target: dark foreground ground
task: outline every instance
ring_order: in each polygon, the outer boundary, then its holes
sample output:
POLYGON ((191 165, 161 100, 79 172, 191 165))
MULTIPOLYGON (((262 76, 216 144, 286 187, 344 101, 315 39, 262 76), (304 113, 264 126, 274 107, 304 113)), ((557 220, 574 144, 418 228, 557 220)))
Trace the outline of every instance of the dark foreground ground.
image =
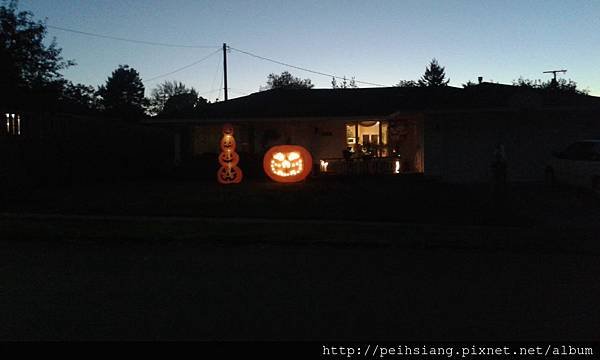
MULTIPOLYGON (((60 198, 69 192, 59 189, 35 200, 30 192, 24 202, 5 202, 0 222, 0 339, 191 339, 214 340, 465 340, 597 340, 600 294, 600 248, 597 244, 597 201, 567 190, 540 190, 535 187, 514 189, 510 207, 515 215, 501 219, 528 219, 493 226, 477 224, 470 204, 454 208, 467 210, 451 215, 463 223, 440 223, 400 224, 365 216, 370 221, 272 221, 264 208, 248 215, 262 215, 266 220, 246 218, 212 219, 172 218, 190 214, 194 206, 176 207, 174 199, 154 192, 137 204, 129 191, 120 201, 115 189, 96 187, 97 193, 88 192, 90 203, 60 198), (23 212, 63 213, 68 204, 74 213, 101 214, 81 217, 34 215, 23 212), (118 217, 104 217, 110 202, 121 204, 114 212, 118 217), (153 203, 164 213, 154 215, 155 209, 143 210, 153 203), (138 206, 138 213, 123 210, 138 206)), ((216 189, 218 196, 243 199, 240 192, 216 189)), ((183 204, 202 203, 194 193, 183 204)), ((440 209, 432 206, 433 220, 444 215, 440 209)), ((169 191, 183 192, 184 184, 173 184, 169 191)), ((412 197, 433 201, 421 192, 412 197)), ((261 200, 267 207, 276 197, 261 200)), ((74 189, 73 198, 86 192, 74 189)), ((403 202, 421 210, 420 204, 403 202)), ((149 183, 138 187, 148 192, 149 183)))

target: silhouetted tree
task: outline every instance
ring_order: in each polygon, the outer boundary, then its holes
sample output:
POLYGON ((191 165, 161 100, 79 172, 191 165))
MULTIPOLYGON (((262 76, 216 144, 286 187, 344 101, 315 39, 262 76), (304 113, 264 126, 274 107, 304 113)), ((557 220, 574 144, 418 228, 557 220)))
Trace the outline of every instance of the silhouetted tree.
POLYGON ((207 104, 207 100, 198 96, 194 89, 190 92, 172 95, 167 101, 162 112, 158 116, 173 117, 185 117, 194 115, 195 111, 201 110, 199 108, 207 104))
POLYGON ((197 99, 198 95, 194 88, 187 88, 182 82, 172 81, 165 81, 154 88, 151 93, 149 103, 148 112, 152 115, 156 115, 162 113, 165 108, 165 106, 170 98, 177 95, 183 95, 190 94, 190 96, 185 96, 179 99, 177 103, 180 103, 182 99, 188 99, 189 103, 193 97, 197 99))
POLYGON ((416 81, 410 80, 401 80, 395 85, 396 87, 407 88, 415 88, 419 86, 419 85, 416 81))
POLYGON ((61 110, 69 113, 86 114, 90 114, 98 111, 99 101, 98 95, 93 87, 82 84, 74 84, 67 80, 64 84, 60 98, 60 106, 61 110))
POLYGON ((342 83, 338 84, 335 77, 333 77, 331 82, 333 90, 334 89, 338 89, 355 88, 359 88, 356 84, 355 78, 353 77, 348 81, 345 76, 342 79, 342 83))
POLYGON ((33 13, 26 11, 18 11, 18 2, 14 0, 8 1, 4 0, 0 8, 0 67, 2 74, 0 81, 0 92, 13 97, 3 97, 6 102, 11 103, 26 94, 37 96, 36 100, 29 98, 27 103, 38 102, 40 98, 56 100, 62 87, 63 81, 60 71, 75 64, 70 60, 64 60, 60 55, 62 50, 57 46, 54 38, 48 46, 43 43, 46 33, 46 27, 43 22, 33 20, 33 13))
POLYGON ((98 94, 101 98, 100 102, 105 113, 112 116, 117 116, 131 121, 138 119, 144 115, 144 106, 146 103, 144 96, 144 86, 138 72, 127 65, 120 65, 108 78, 105 85, 99 87, 98 94))
POLYGON ((428 87, 434 87, 447 86, 449 79, 446 80, 445 75, 445 68, 439 65, 436 59, 434 57, 426 69, 424 74, 419 81, 419 86, 428 87))
POLYGON ((547 90, 548 91, 552 90, 564 93, 578 94, 583 95, 588 95, 588 90, 577 89, 577 83, 571 80, 559 79, 555 82, 553 80, 543 81, 540 79, 533 80, 520 77, 518 80, 513 80, 512 85, 527 88, 547 90))
POLYGON ((292 76, 288 71, 284 71, 279 75, 272 73, 268 75, 267 84, 268 89, 284 88, 303 89, 311 89, 314 85, 312 84, 310 79, 301 79, 297 77, 292 76))

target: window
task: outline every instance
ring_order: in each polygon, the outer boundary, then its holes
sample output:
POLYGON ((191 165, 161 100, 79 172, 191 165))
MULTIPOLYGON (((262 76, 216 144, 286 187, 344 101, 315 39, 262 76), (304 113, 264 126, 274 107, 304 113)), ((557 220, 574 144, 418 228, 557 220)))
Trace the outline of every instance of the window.
POLYGON ((19 114, 10 113, 6 113, 5 116, 5 133, 10 136, 14 136, 21 135, 21 119, 19 114))

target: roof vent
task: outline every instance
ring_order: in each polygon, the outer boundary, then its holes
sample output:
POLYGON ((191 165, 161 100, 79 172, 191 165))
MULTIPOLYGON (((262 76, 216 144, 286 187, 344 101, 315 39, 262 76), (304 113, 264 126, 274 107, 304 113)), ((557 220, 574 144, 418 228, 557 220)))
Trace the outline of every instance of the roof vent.
POLYGON ((483 78, 484 77, 480 76, 478 78, 478 83, 481 84, 482 84, 483 80, 483 78))

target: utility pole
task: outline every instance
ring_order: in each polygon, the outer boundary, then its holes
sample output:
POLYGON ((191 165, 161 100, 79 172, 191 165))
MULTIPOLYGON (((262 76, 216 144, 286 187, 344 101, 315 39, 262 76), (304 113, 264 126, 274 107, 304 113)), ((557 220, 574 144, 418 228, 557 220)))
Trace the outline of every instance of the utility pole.
POLYGON ((565 73, 568 71, 565 69, 561 70, 544 71, 543 73, 552 73, 553 75, 553 77, 552 84, 556 85, 557 84, 556 75, 558 73, 565 73))
POLYGON ((227 47, 226 43, 223 43, 223 56, 224 76, 224 98, 226 102, 228 99, 228 93, 227 74, 227 57, 226 53, 227 51, 227 47))

